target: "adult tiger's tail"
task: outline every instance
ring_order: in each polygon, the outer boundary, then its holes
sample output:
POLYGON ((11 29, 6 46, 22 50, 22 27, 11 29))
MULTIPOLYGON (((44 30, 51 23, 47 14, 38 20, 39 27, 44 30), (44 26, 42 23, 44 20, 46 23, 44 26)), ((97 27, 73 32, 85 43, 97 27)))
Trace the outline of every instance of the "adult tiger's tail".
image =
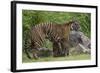
POLYGON ((25 52, 28 58, 31 59, 31 56, 29 54, 28 49, 24 49, 25 52))
POLYGON ((31 57, 29 53, 31 49, 30 50, 31 46, 31 42, 30 38, 31 40, 30 35, 30 29, 28 32, 27 30, 26 37, 24 40, 25 40, 24 45, 24 51, 26 55, 30 60, 31 58, 31 57))

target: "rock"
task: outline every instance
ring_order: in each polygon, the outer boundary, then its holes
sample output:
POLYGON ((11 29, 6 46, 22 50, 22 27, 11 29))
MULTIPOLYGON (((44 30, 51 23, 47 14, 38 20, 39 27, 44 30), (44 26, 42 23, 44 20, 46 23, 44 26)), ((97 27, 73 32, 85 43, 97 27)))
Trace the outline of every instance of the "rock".
POLYGON ((77 31, 71 31, 69 37, 69 43, 70 47, 74 47, 78 45, 80 43, 82 43, 82 39, 80 33, 77 31))
POLYGON ((39 54, 39 57, 46 57, 54 55, 53 54, 53 53, 52 49, 44 48, 38 48, 39 52, 38 56, 39 54))
POLYGON ((69 43, 70 47, 72 47, 74 48, 70 50, 70 53, 73 54, 74 53, 75 54, 86 53, 90 54, 91 52, 91 44, 90 39, 86 36, 85 36, 83 32, 77 31, 71 31, 69 39, 69 43))
POLYGON ((80 43, 83 45, 87 48, 91 49, 91 43, 90 39, 81 32, 78 33, 81 35, 81 40, 82 38, 83 43, 80 43))

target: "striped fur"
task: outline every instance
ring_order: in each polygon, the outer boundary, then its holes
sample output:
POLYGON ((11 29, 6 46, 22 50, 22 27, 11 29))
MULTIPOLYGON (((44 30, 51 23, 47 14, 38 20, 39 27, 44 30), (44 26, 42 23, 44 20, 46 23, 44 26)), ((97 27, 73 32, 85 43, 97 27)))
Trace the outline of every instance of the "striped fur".
POLYGON ((33 51, 33 56, 36 60, 38 58, 39 50, 39 48, 41 48, 45 39, 47 38, 48 39, 53 43, 53 56, 58 56, 65 55, 66 50, 68 53, 68 46, 66 46, 67 42, 69 39, 69 34, 72 26, 71 25, 75 22, 71 22, 63 24, 57 24, 49 22, 47 23, 42 23, 35 26, 31 29, 31 47, 33 51))

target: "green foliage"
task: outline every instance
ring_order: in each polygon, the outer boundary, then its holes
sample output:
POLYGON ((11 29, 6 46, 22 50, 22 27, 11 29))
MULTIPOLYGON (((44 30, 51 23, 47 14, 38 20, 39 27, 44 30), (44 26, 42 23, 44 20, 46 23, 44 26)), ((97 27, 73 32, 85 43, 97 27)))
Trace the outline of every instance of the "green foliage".
POLYGON ((38 62, 42 62, 47 61, 45 62, 50 61, 66 61, 64 60, 68 61, 79 60, 90 60, 91 59, 91 55, 90 54, 86 54, 74 55, 63 57, 54 57, 50 56, 50 57, 39 58, 38 60, 34 59, 28 59, 25 54, 26 53, 23 53, 23 57, 22 62, 25 63, 38 62))
POLYGON ((52 22, 62 24, 66 22, 68 22, 72 20, 76 20, 79 21, 80 24, 82 29, 80 30, 83 32, 89 37, 90 37, 90 33, 91 27, 90 29, 91 25, 91 14, 89 13, 82 13, 68 12, 62 12, 48 11, 42 11, 28 10, 23 10, 22 13, 23 17, 22 15, 23 23, 23 30, 24 32, 31 28, 31 27, 40 23, 47 22, 52 22))
MULTIPOLYGON (((83 13, 69 12, 63 12, 49 11, 43 11, 29 10, 23 10, 22 13, 22 17, 23 31, 23 48, 25 48, 30 44, 26 44, 25 42, 30 39, 29 36, 29 30, 34 26, 40 23, 49 22, 51 22, 61 24, 68 22, 72 20, 76 20, 80 23, 81 29, 81 30, 84 34, 90 38, 91 32, 91 14, 89 13, 83 13)), ((52 48, 52 43, 49 41, 47 39, 45 43, 44 41, 44 47, 48 48, 52 48)))

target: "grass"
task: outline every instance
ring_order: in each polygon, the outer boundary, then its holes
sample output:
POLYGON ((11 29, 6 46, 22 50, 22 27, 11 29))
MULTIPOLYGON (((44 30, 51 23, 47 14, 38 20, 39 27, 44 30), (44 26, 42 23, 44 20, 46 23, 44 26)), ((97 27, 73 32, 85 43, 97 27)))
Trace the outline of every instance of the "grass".
POLYGON ((77 55, 73 55, 62 57, 51 57, 53 56, 40 58, 38 60, 32 59, 28 59, 25 54, 24 52, 22 62, 25 63, 38 62, 52 61, 64 61, 77 60, 87 60, 91 59, 91 58, 90 54, 83 54, 77 55))

